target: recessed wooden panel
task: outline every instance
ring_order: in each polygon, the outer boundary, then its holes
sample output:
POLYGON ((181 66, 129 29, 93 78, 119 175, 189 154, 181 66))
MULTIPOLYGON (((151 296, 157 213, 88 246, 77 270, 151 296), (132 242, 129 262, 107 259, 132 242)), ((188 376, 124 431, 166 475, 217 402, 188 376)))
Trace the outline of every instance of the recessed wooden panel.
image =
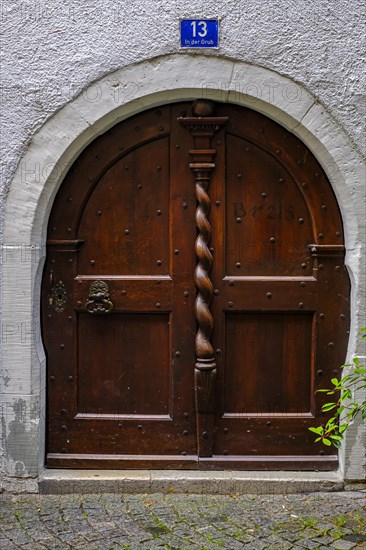
POLYGON ((168 138, 162 138, 153 142, 142 145, 134 151, 122 158, 107 170, 95 188, 83 212, 79 229, 79 236, 86 242, 80 253, 79 272, 84 274, 135 275, 162 275, 170 273, 169 262, 169 157, 168 138))
POLYGON ((311 275, 310 255, 305 243, 310 243, 313 239, 311 218, 305 201, 294 179, 278 159, 253 143, 229 134, 227 135, 226 212, 225 261, 227 275, 262 275, 266 276, 283 275, 311 275))
POLYGON ((231 414, 253 414, 310 413, 311 406, 312 348, 312 314, 260 313, 240 313, 236 314, 226 314, 225 371, 225 397, 224 412, 231 414))
POLYGON ((169 414, 170 369, 169 314, 114 314, 94 317, 86 314, 79 314, 78 326, 78 413, 145 415, 165 415, 169 414), (103 345, 95 346, 96 341, 103 342, 103 345))

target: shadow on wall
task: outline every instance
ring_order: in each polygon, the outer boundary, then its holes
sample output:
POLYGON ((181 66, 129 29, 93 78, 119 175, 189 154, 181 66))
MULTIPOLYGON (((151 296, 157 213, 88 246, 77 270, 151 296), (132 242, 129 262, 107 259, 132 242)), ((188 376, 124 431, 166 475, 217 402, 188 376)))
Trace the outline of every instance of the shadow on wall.
POLYGON ((7 439, 6 450, 8 461, 14 463, 14 474, 18 477, 33 476, 37 475, 37 465, 34 459, 34 449, 37 445, 38 429, 38 425, 32 421, 27 428, 26 419, 26 402, 20 398, 15 401, 13 407, 15 418, 9 425, 9 433, 7 439), (20 456, 23 460, 18 460, 20 456))

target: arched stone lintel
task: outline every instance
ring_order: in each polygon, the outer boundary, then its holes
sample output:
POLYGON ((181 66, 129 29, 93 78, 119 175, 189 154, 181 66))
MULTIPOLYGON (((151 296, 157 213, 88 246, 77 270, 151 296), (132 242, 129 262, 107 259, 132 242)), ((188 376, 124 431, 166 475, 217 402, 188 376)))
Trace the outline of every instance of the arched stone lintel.
MULTIPOLYGON (((119 70, 95 82, 80 95, 52 116, 34 136, 18 167, 10 187, 5 211, 4 244, 3 326, 10 327, 9 339, 2 359, 12 381, 4 393, 4 403, 14 403, 14 396, 24 396, 29 409, 38 407, 40 432, 39 448, 34 450, 35 456, 28 461, 34 466, 25 475, 34 475, 35 470, 42 468, 44 452, 43 440, 45 403, 44 354, 40 335, 39 297, 48 219, 55 195, 67 171, 83 149, 96 137, 118 122, 143 110, 171 102, 195 99, 199 97, 246 106, 262 113, 278 122, 298 136, 317 158, 327 174, 339 203, 344 223, 347 252, 346 261, 353 284, 351 309, 353 313, 349 351, 350 357, 355 353, 357 344, 357 330, 362 324, 362 281, 364 269, 363 236, 365 232, 364 209, 364 195, 365 173, 362 158, 345 133, 327 112, 304 87, 284 76, 264 68, 223 58, 184 54, 175 54, 142 62, 119 70)), ((352 442, 347 440, 342 451, 344 458, 342 469, 347 478, 347 459, 352 449, 352 442)), ((16 476, 15 459, 8 456, 5 460, 5 472, 16 476)), ((352 465, 352 479, 364 475, 362 459, 358 466, 352 465)), ((15 413, 6 415, 9 426, 15 413)))

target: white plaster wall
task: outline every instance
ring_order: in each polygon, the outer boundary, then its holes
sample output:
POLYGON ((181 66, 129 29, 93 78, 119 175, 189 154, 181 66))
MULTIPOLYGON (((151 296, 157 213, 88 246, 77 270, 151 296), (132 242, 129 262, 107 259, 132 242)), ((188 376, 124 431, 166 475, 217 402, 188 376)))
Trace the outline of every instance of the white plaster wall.
MULTIPOLYGON (((182 16, 221 16, 221 49, 207 54, 227 56, 272 69, 306 86, 327 108, 346 130, 359 148, 364 146, 363 125, 365 106, 362 96, 365 86, 365 73, 362 69, 361 50, 365 45, 362 19, 365 15, 364 0, 221 0, 144 0, 139 2, 128 0, 17 0, 12 2, 1 1, 4 48, 2 67, 3 80, 1 105, 4 110, 2 163, 5 167, 5 185, 9 180, 22 152, 36 130, 56 111, 95 80, 123 66, 148 58, 179 51, 178 18, 182 16)), ((132 96, 138 92, 139 82, 130 82, 121 93, 132 96)))
MULTIPOLYGON (((343 171, 337 191, 343 213, 354 211, 355 221, 347 217, 349 253, 356 280, 353 289, 353 314, 358 314, 354 329, 361 324, 364 283, 360 278, 362 271, 359 260, 360 248, 364 234, 363 215, 365 203, 361 188, 364 168, 354 160, 364 148, 362 121, 365 102, 361 100, 366 78, 361 59, 364 9, 362 0, 313 1, 305 0, 254 1, 228 0, 222 2, 173 0, 135 2, 103 0, 67 1, 54 0, 41 2, 31 0, 1 3, 1 16, 4 32, 1 99, 2 118, 2 192, 0 206, 0 231, 2 236, 2 213, 9 185, 18 166, 18 181, 24 185, 24 193, 8 197, 8 207, 23 218, 34 211, 30 182, 46 180, 50 166, 37 160, 48 147, 47 142, 37 139, 37 131, 57 112, 82 92, 83 109, 79 100, 79 117, 66 117, 58 135, 48 135, 48 140, 67 140, 68 133, 77 135, 73 123, 87 129, 92 108, 103 110, 108 102, 111 109, 140 98, 145 94, 150 76, 149 70, 125 72, 123 80, 113 79, 113 71, 147 59, 168 54, 186 55, 179 49, 178 18, 182 16, 221 16, 221 48, 217 51, 206 51, 204 55, 215 58, 224 56, 244 63, 222 65, 223 72, 211 70, 207 63, 203 74, 195 51, 183 66, 185 89, 194 80, 196 89, 207 87, 216 99, 237 101, 240 93, 248 96, 248 105, 259 108, 252 96, 265 103, 276 104, 295 118, 286 124, 310 145, 313 138, 315 152, 319 144, 313 136, 320 130, 323 142, 329 119, 335 123, 329 127, 329 145, 333 152, 346 140, 349 147, 343 162, 343 171), (100 85, 89 88, 89 84, 110 74, 107 100, 100 85), (28 150, 36 151, 38 146, 40 155, 33 155, 31 163, 18 164, 28 150), (258 65, 273 71, 273 81, 268 72, 263 82, 258 65), (286 76, 285 85, 277 78, 276 73, 286 76), (337 127, 344 137, 337 141, 337 127), (343 181, 349 188, 342 196, 343 181), (305 120, 307 124, 297 126, 297 120, 305 120), (20 206, 19 198, 23 196, 26 202, 20 206)), ((26 261, 33 255, 41 256, 42 238, 32 243, 20 231, 17 242, 5 242, 5 272, 12 264, 12 254, 17 257, 20 269, 15 272, 22 293, 29 284, 33 263, 26 261), (33 243, 37 252, 28 250, 33 243)), ((5 374, 6 395, 16 397, 22 391, 29 408, 33 406, 33 392, 43 385, 25 364, 24 373, 20 368, 17 379, 5 374)), ((6 333, 6 344, 18 339, 19 347, 5 346, 4 356, 16 361, 21 365, 22 345, 27 345, 32 319, 24 317, 24 326, 2 326, 2 334, 6 333)), ((338 165, 331 155, 319 150, 318 156, 336 185, 338 165)), ((358 477, 364 460, 360 436, 356 447, 351 445, 345 454, 357 453, 353 476, 358 477)), ((175 56, 170 57, 172 80, 166 88, 179 87, 179 78, 174 70, 175 56)), ((150 64, 154 82, 159 81, 160 61, 150 64)), ((350 352, 355 351, 355 333, 351 339, 350 352)), ((3 416, 15 415, 14 406, 11 411, 3 410, 3 416)), ((170 71, 165 68, 160 77, 167 79, 170 71)), ((22 317, 20 298, 17 314, 22 317)), ((20 404, 18 408, 19 419, 23 415, 20 404)))

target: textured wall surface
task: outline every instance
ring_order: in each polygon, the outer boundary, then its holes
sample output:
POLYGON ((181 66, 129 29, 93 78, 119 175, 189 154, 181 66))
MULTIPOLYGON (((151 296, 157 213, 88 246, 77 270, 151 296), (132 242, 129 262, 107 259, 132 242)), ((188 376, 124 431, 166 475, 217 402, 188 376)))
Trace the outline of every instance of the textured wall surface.
MULTIPOLYGON (((203 52, 208 56, 229 58, 264 67, 289 78, 295 83, 293 89, 279 90, 269 84, 254 92, 270 103, 272 94, 290 94, 285 98, 295 107, 298 92, 304 88, 320 101, 339 127, 343 128, 355 150, 364 150, 364 131, 363 125, 365 103, 362 93, 365 88, 365 72, 362 65, 364 4, 361 0, 313 1, 298 0, 260 1, 226 0, 222 2, 170 0, 135 2, 103 0, 67 1, 51 1, 25 0, 1 3, 1 20, 3 28, 3 44, 1 102, 2 115, 1 164, 0 237, 2 229, 2 213, 8 187, 21 158, 26 153, 36 131, 67 103, 83 92, 85 101, 96 106, 99 96, 87 96, 85 91, 92 82, 129 65, 168 54, 187 53, 179 48, 179 17, 221 17, 221 49, 203 52)), ((137 77, 117 88, 118 100, 132 100, 138 96, 144 85, 137 77)), ((9 435, 14 435, 14 450, 17 444, 16 432, 25 412, 21 398, 15 401, 9 435)), ((24 182, 34 177, 48 169, 40 164, 25 167, 24 182)), ((216 77, 214 82, 207 76, 207 86, 224 90, 230 77, 223 74, 222 80, 216 77)), ((24 445, 31 445, 35 436, 31 430, 24 445)), ((152 63, 152 71, 159 71, 159 63, 152 63)), ((18 383, 26 385, 26 373, 18 383)), ((12 385, 5 372, 4 383, 12 385)), ((13 454, 12 439, 7 453, 13 454)), ((29 387, 37 385, 38 381, 29 381, 29 387)), ((245 81, 249 94, 251 82, 245 81)), ((200 49, 191 56, 203 53, 200 49)))
MULTIPOLYGON (((203 1, 193 0, 146 0, 142 2, 106 0, 66 1, 19 0, 14 2, 1 2, 1 13, 4 36, 3 82, 1 104, 4 111, 2 155, 4 181, 8 181, 28 141, 45 120, 93 81, 118 68, 148 58, 179 51, 178 18, 184 16, 221 16, 221 49, 207 54, 227 56, 269 68, 284 74, 305 85, 326 107, 342 125, 359 147, 363 147, 362 111, 366 104, 362 101, 365 79, 360 53, 364 43, 362 18, 365 12, 363 0, 328 0, 321 2, 314 0, 246 0, 203 1)), ((138 81, 126 89, 125 93, 133 95, 138 88, 138 81)))

